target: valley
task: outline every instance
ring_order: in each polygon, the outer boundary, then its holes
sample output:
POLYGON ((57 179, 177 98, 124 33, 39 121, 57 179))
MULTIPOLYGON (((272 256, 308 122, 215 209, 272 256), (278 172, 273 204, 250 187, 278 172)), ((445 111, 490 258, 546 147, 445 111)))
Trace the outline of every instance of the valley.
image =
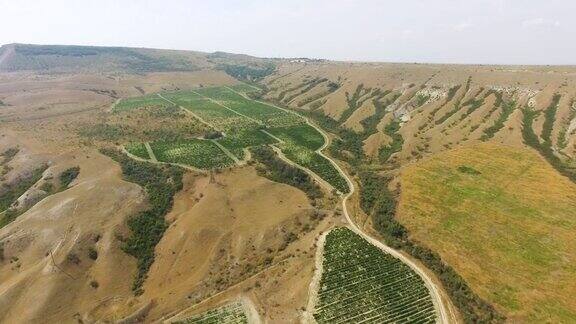
POLYGON ((572 243, 576 141, 576 70, 572 67, 356 63, 323 61, 293 62, 286 59, 264 59, 232 54, 108 48, 47 47, 15 44, 2 47, 0 56, 0 143, 2 183, 0 201, 9 214, 0 214, 0 321, 241 323, 344 322, 439 323, 568 322, 576 316, 576 306, 571 301, 574 278, 572 243), (29 299, 37 300, 36 307, 26 308, 29 299))

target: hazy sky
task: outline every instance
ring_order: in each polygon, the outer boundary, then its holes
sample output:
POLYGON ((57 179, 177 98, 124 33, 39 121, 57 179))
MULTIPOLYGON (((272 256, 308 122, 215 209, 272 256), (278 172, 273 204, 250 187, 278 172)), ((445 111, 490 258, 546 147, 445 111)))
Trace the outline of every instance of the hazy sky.
POLYGON ((570 0, 333 0, 208 0, 204 1, 160 0, 0 0, 0 43, 73 44, 126 46, 234 52, 269 57, 311 57, 343 60, 419 62, 549 64, 576 64, 576 0, 570 0))

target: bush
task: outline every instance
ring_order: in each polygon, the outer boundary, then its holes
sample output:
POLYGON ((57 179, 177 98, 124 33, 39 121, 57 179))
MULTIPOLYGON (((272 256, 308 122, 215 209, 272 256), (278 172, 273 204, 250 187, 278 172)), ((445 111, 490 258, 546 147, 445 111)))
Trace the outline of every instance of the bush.
POLYGON ((463 165, 457 168, 459 172, 467 174, 476 175, 478 175, 482 173, 476 170, 471 167, 463 165))
POLYGON ((97 260, 98 256, 98 252, 93 248, 91 248, 93 247, 89 248, 88 253, 89 258, 93 260, 97 260))
POLYGON ((59 177, 60 183, 60 185, 62 189, 66 189, 73 180, 76 179, 79 174, 80 170, 80 167, 76 166, 77 167, 72 167, 67 169, 61 173, 59 177))

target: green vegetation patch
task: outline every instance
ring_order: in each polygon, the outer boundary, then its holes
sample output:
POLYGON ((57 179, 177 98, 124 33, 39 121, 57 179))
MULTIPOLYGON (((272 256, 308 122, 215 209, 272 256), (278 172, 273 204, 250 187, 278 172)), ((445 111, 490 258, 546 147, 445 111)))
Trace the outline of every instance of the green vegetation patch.
POLYGON ((272 148, 265 146, 251 148, 251 152, 254 159, 260 163, 262 166, 257 168, 259 175, 263 176, 273 181, 287 184, 295 187, 305 192, 310 199, 315 199, 323 196, 322 192, 319 187, 308 174, 300 169, 285 162, 276 155, 272 148))
POLYGON ((300 117, 294 114, 271 106, 267 104, 252 100, 244 97, 237 93, 224 87, 218 87, 216 88, 207 88, 198 90, 198 93, 210 98, 243 115, 258 121, 269 127, 285 127, 304 123, 304 120, 300 117))
POLYGON ((220 139, 217 141, 241 159, 244 153, 240 153, 246 148, 270 144, 276 143, 277 141, 259 129, 247 129, 249 130, 237 131, 232 133, 226 134, 226 137, 220 139))
POLYGON ((379 158, 382 163, 387 162, 392 155, 397 152, 401 151, 404 141, 403 136, 399 133, 400 127, 400 123, 398 120, 394 120, 384 127, 384 133, 392 138, 392 142, 386 146, 382 146, 379 150, 379 158))
POLYGON ((65 170, 61 173, 59 177, 60 185, 61 188, 66 189, 70 184, 70 183, 76 179, 80 172, 80 167, 76 166, 77 167, 72 167, 65 170))
POLYGON ((229 157, 215 144, 208 140, 193 139, 189 140, 184 140, 176 142, 168 142, 158 141, 149 143, 158 161, 170 163, 174 163, 188 165, 201 169, 225 168, 233 165, 234 161, 229 157))
POLYGON ((301 125, 283 128, 279 128, 267 129, 267 131, 284 141, 293 143, 293 144, 305 147, 311 150, 318 150, 324 145, 325 141, 324 137, 315 129, 311 126, 306 124, 305 125, 301 125))
POLYGON ((248 324, 248 318, 241 303, 239 302, 236 302, 192 316, 182 321, 175 322, 181 324, 248 324))
POLYGON ((542 135, 545 142, 541 143, 538 137, 535 133, 532 126, 535 119, 539 113, 526 106, 523 110, 522 133, 524 143, 538 151, 556 170, 574 182, 576 182, 576 169, 560 159, 555 153, 550 140, 551 130, 553 123, 554 115, 548 112, 557 108, 550 108, 556 103, 553 101, 551 105, 545 112, 545 122, 544 120, 542 135))
POLYGON ((121 112, 128 111, 141 108, 159 108, 164 107, 170 105, 168 102, 162 99, 155 94, 150 94, 145 96, 132 98, 126 98, 119 101, 114 107, 113 112, 121 112))
MULTIPOLYGON (((486 141, 491 138, 500 130, 504 127, 504 124, 509 117, 516 108, 516 101, 510 101, 504 102, 501 100, 502 111, 493 125, 483 130, 483 134, 480 139, 483 141, 486 141)), ((500 106, 495 106, 498 107, 500 106)))
POLYGON ((364 321, 374 323, 394 322, 413 323, 436 323, 436 315, 430 294, 423 281, 409 266, 374 246, 347 228, 336 228, 327 235, 324 250, 323 270, 314 317, 320 323, 333 323, 338 322, 359 323, 364 321))
POLYGON ((279 146, 287 158, 315 173, 330 184, 337 190, 343 193, 349 192, 348 184, 331 162, 316 152, 305 147, 286 142, 280 145, 279 146))
POLYGON ((10 209, 10 206, 23 194, 41 179, 44 172, 48 167, 47 165, 43 165, 33 170, 30 174, 19 177, 13 184, 9 185, 5 183, 1 185, 3 186, 0 192, 0 213, 6 211, 0 218, 0 229, 16 219, 20 212, 16 210, 10 209))
POLYGON ((119 151, 112 149, 101 149, 102 154, 107 155, 120 164, 125 180, 138 184, 146 191, 150 208, 131 217, 127 223, 132 235, 123 240, 123 250, 138 259, 138 272, 132 287, 135 294, 139 295, 143 293, 142 286, 147 276, 148 271, 154 260, 154 250, 168 226, 164 218, 173 206, 173 197, 182 187, 183 169, 173 166, 160 166, 145 162, 136 161, 119 151))
MULTIPOLYGON (((224 64, 219 67, 223 70, 228 74, 233 77, 240 80, 252 81, 256 81, 260 80, 273 73, 277 68, 272 64, 268 64, 261 66, 242 65, 230 64, 224 64)), ((218 55, 217 53, 214 54, 218 55)))
POLYGON ((150 157, 147 149, 144 143, 130 143, 126 145, 125 144, 125 149, 131 154, 146 160, 150 159, 150 157))
POLYGON ((481 174, 481 172, 469 166, 463 165, 462 165, 457 168, 459 172, 472 175, 477 175, 481 174))
POLYGON ((118 141, 129 132, 121 126, 116 125, 112 125, 104 123, 100 123, 102 124, 98 124, 82 127, 78 132, 79 135, 90 139, 105 141, 118 141))

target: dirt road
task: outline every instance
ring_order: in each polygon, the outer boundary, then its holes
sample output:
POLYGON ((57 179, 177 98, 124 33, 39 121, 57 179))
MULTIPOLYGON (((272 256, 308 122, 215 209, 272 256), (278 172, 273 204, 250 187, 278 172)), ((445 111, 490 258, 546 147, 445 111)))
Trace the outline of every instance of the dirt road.
MULTIPOLYGON (((325 138, 325 143, 317 152, 332 163, 338 171, 346 180, 350 189, 349 193, 342 195, 342 208, 344 215, 352 230, 361 236, 369 242, 387 253, 399 259, 415 271, 424 281, 431 294, 432 299, 438 314, 438 323, 452 323, 449 318, 446 305, 443 303, 439 288, 437 286, 422 268, 402 254, 372 237, 361 230, 352 219, 348 210, 347 203, 349 198, 354 194, 355 190, 354 184, 350 178, 338 164, 331 158, 322 152, 329 144, 329 138, 325 131, 313 123, 307 118, 293 111, 282 108, 262 101, 257 101, 259 102, 297 115, 306 120, 308 124, 316 129, 325 138)), ((230 88, 227 88, 245 97, 244 95, 230 88)))

